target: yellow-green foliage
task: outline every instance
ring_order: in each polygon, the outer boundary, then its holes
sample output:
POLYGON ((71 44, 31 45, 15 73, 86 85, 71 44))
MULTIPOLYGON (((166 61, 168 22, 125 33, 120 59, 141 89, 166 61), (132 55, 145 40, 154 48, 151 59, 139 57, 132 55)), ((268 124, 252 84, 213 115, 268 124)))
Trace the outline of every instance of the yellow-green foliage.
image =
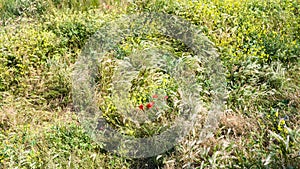
POLYGON ((50 101, 50 100, 58 98, 62 99, 69 96, 70 88, 70 82, 68 78, 70 72, 70 65, 74 63, 80 51, 88 37, 97 31, 97 30, 103 22, 99 17, 104 18, 102 13, 96 14, 94 10, 85 12, 75 11, 69 11, 63 12, 59 10, 53 9, 54 11, 45 16, 41 16, 42 22, 36 20, 23 18, 18 22, 12 22, 10 25, 4 26, 0 33, 0 59, 0 68, 1 72, 0 77, 0 91, 6 91, 17 95, 37 97, 50 101), (67 68, 69 72, 64 72, 67 68))
MULTIPOLYGON (((300 136, 299 121, 300 99, 300 60, 300 0, 137 0, 133 1, 89 0, 0 0, 0 168, 164 168, 279 168, 299 168, 300 136), (207 141, 201 140, 199 131, 202 127, 202 118, 196 128, 173 149, 163 155, 147 159, 128 159, 106 152, 85 133, 78 122, 72 106, 71 75, 73 66, 85 43, 104 23, 124 15, 137 12, 161 12, 179 16, 193 23, 214 43, 221 57, 221 61, 226 69, 227 90, 226 97, 226 112, 219 129, 214 133, 214 137, 207 141)), ((99 106, 107 120, 127 135, 144 137, 158 133, 166 127, 159 125, 163 120, 145 124, 142 128, 126 118, 119 112, 110 97, 112 78, 115 63, 112 58, 105 58, 99 69, 97 80, 99 89, 99 106)), ((185 45, 172 39, 158 35, 146 35, 146 37, 127 37, 111 56, 121 59, 141 49, 150 48, 164 49, 179 57, 193 55, 185 45)), ((180 99, 176 93, 177 85, 172 78, 158 72, 145 71, 137 81, 131 92, 131 98, 136 105, 148 103, 155 89, 162 89, 171 97, 180 99)), ((205 72, 199 72, 197 79, 202 88, 200 92, 203 101, 208 105, 212 97, 211 83, 205 77, 205 72)), ((169 99, 168 105, 172 111, 177 105, 169 99)), ((175 116, 169 115, 169 122, 175 116)))
POLYGON ((216 45, 220 50, 223 58, 231 62, 235 63, 241 60, 245 60, 250 58, 265 63, 268 61, 281 60, 287 62, 295 60, 299 54, 299 26, 299 10, 300 6, 298 1, 278 0, 268 0, 264 1, 254 0, 244 0, 240 1, 228 0, 221 0, 209 1, 203 0, 199 1, 179 0, 172 1, 170 0, 155 0, 151 1, 138 1, 139 6, 132 6, 132 13, 136 10, 148 11, 165 12, 175 14, 181 16, 199 26, 203 31, 216 45))
POLYGON ((33 78, 31 82, 30 79, 25 80, 28 77, 32 77, 39 76, 44 69, 48 59, 55 57, 55 54, 59 54, 59 48, 58 50, 60 40, 54 33, 42 30, 41 24, 37 23, 35 27, 31 26, 32 25, 21 24, 17 27, 12 25, 4 27, 1 31, 1 59, 1 76, 2 82, 1 86, 2 90, 7 91, 16 92, 24 91, 23 88, 28 88, 31 83, 35 83, 33 78))

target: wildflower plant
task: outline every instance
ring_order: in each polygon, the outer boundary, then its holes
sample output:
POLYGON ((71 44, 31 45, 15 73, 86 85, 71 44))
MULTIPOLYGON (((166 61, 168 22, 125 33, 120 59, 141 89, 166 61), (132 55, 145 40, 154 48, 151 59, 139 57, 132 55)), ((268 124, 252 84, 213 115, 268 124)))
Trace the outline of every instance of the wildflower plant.
POLYGON ((198 28, 183 19, 171 15, 155 13, 144 13, 126 16, 105 25, 95 34, 89 40, 83 49, 82 53, 76 64, 73 74, 73 101, 79 116, 80 122, 89 135, 96 141, 104 145, 106 150, 130 157, 137 158, 151 157, 162 153, 170 149, 192 129, 195 120, 198 115, 206 116, 206 122, 202 134, 204 139, 217 125, 218 117, 222 109, 224 90, 224 72, 218 59, 218 55, 212 43, 196 29, 198 28), (167 40, 175 42, 186 48, 187 52, 178 57, 166 49, 149 47, 133 52, 126 52, 126 45, 122 42, 142 37, 138 40, 153 38, 153 35, 163 37, 167 40), (200 98, 201 86, 197 83, 198 75, 204 68, 209 81, 212 87, 213 100, 209 112, 201 112, 203 105, 200 98), (111 76, 107 78, 101 71, 111 72, 111 76), (110 62, 112 66, 107 67, 103 66, 103 62, 110 62), (100 84, 106 77, 105 85, 100 84), (109 86, 105 91, 101 86, 109 86))

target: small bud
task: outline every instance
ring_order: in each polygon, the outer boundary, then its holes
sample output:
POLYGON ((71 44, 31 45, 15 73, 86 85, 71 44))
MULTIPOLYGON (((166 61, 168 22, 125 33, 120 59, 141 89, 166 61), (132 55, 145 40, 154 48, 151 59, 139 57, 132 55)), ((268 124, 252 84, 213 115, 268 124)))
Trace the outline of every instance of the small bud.
POLYGON ((153 98, 158 98, 158 94, 157 96, 156 94, 151 97, 153 98))
POLYGON ((140 106, 139 104, 139 109, 142 110, 144 110, 144 107, 142 103, 140 106))

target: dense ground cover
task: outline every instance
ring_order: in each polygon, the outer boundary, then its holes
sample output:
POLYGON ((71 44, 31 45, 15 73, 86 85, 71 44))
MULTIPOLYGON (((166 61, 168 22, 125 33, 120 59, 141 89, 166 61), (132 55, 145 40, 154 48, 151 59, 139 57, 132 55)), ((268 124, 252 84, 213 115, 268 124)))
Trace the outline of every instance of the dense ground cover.
MULTIPOLYGON (((0 168, 300 168, 300 69, 300 14, 300 2, 296 0, 243 0, 239 1, 229 0, 200 0, 196 1, 180 0, 140 0, 131 2, 123 1, 101 1, 31 0, 0 0, 0 116, 0 168), (123 15, 137 12, 160 12, 177 15, 189 21, 199 28, 216 46, 226 71, 227 89, 226 105, 217 130, 212 138, 203 141, 199 136, 201 125, 201 118, 193 131, 170 151, 156 157, 143 159, 128 159, 105 151, 102 146, 93 142, 80 126, 72 106, 71 75, 76 60, 88 38, 106 23, 123 15)), ((179 57, 191 54, 177 42, 156 35, 143 39, 136 37, 124 41, 118 52, 119 57, 127 56, 137 49, 156 47, 167 49, 179 57)), ((150 129, 140 132, 130 123, 119 122, 121 117, 110 104, 109 100, 100 100, 101 108, 106 111, 106 116, 109 121, 127 134, 139 136, 154 132, 150 129)), ((103 96, 109 92, 111 70, 100 69, 103 96)), ((210 101, 210 86, 203 78, 201 95, 208 106, 210 101)), ((139 82, 157 86, 154 74, 148 74, 139 82)), ((171 80, 166 77, 167 82, 163 87, 170 90, 169 95, 175 88, 171 80)), ((143 103, 143 96, 136 96, 136 103, 143 103)), ((104 62, 105 67, 113 67, 112 62, 104 62)), ((138 90, 152 90, 146 88, 138 90)))

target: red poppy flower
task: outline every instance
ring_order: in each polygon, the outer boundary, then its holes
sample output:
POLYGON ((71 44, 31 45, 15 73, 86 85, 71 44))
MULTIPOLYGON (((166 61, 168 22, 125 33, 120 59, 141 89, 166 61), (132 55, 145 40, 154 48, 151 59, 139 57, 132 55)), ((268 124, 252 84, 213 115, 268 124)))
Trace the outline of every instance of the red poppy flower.
POLYGON ((158 94, 157 96, 156 94, 151 97, 153 98, 158 98, 158 94))
POLYGON ((139 109, 142 110, 144 110, 144 107, 142 103, 140 106, 139 104, 139 109))
POLYGON ((151 102, 149 103, 145 106, 149 109, 153 107, 154 103, 155 102, 151 102))
POLYGON ((103 2, 103 6, 107 9, 110 9, 111 7, 111 6, 104 3, 103 2))

